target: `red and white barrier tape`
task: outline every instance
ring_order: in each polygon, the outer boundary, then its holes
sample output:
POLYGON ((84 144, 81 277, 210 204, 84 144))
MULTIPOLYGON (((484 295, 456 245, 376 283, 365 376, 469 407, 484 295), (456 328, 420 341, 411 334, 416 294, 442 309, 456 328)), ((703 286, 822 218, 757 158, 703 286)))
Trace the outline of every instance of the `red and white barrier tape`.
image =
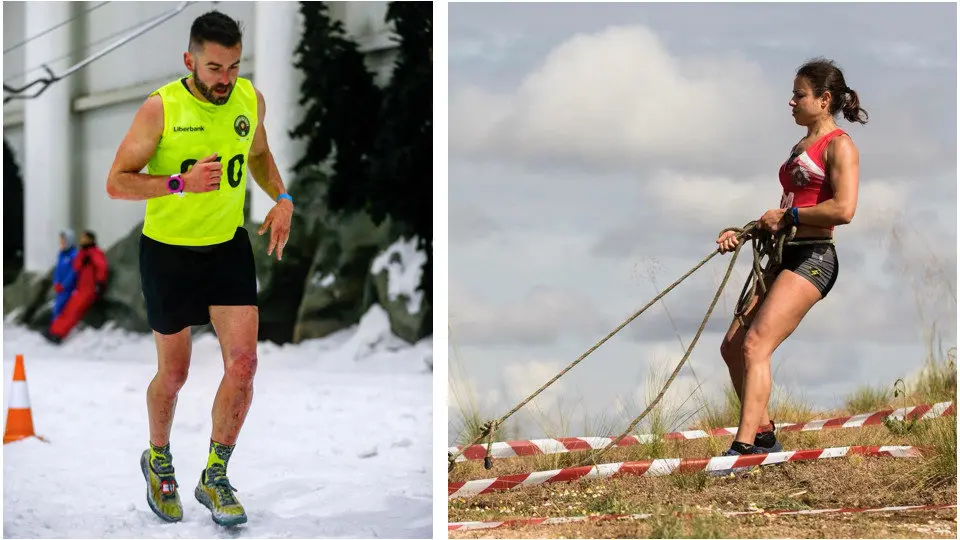
POLYGON ((850 446, 829 448, 788 451, 774 453, 704 458, 672 458, 603 464, 504 476, 500 477, 448 483, 448 498, 467 497, 525 486, 599 478, 627 476, 662 476, 672 474, 678 471, 689 474, 700 471, 724 471, 736 468, 796 461, 803 461, 843 457, 849 455, 900 457, 921 457, 921 450, 913 446, 850 446))
MULTIPOLYGON (((871 413, 798 423, 786 423, 776 425, 778 432, 803 431, 817 431, 826 429, 851 428, 882 424, 886 418, 903 419, 928 419, 955 414, 955 408, 953 402, 944 402, 931 405, 920 405, 893 410, 889 409, 871 413)), ((564 453, 606 448, 614 439, 610 437, 568 437, 560 438, 496 442, 491 445, 491 455, 494 459, 547 454, 564 453)), ((728 427, 709 430, 693 430, 668 433, 662 436, 662 440, 690 440, 710 437, 735 435, 738 427, 728 427)), ((455 461, 460 462, 470 460, 482 460, 486 454, 486 444, 475 444, 466 449, 455 461)), ((658 436, 649 434, 624 437, 616 446, 625 447, 654 442, 658 436)), ((449 447, 450 453, 455 453, 461 446, 449 447)))
MULTIPOLYGON (((511 526, 563 524, 568 523, 631 519, 642 520, 652 518, 654 514, 623 514, 621 515, 599 515, 568 517, 536 518, 529 518, 500 521, 492 521, 484 522, 480 521, 453 523, 448 523, 448 531, 458 531, 497 528, 511 526)), ((936 510, 956 508, 956 504, 942 505, 903 506, 864 508, 843 508, 796 510, 769 510, 730 512, 720 513, 724 517, 733 517, 747 515, 803 515, 845 513, 868 513, 936 510)))

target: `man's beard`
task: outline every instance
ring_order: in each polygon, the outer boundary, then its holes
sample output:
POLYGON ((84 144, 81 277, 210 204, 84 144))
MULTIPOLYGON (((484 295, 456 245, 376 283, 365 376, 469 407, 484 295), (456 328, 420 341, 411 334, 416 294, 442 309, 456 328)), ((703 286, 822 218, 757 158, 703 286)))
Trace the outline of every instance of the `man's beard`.
POLYGON ((201 81, 195 69, 194 71, 194 81, 197 89, 207 100, 216 105, 222 105, 226 103, 232 93, 233 85, 226 85, 226 94, 222 96, 215 95, 212 88, 201 81))

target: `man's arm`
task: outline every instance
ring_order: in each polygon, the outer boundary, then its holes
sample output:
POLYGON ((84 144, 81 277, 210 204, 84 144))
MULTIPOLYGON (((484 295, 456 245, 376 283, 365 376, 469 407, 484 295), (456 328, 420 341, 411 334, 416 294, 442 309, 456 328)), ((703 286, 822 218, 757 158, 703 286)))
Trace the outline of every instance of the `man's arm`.
POLYGON ((264 123, 266 112, 265 100, 259 90, 256 90, 258 105, 258 123, 248 157, 248 166, 256 182, 271 199, 275 201, 279 195, 287 192, 268 144, 264 123))
POLYGON ((282 260, 282 252, 289 237, 293 206, 292 201, 285 199, 277 200, 278 195, 287 193, 274 159, 268 145, 266 133, 263 122, 266 114, 265 101, 261 93, 257 90, 258 108, 258 124, 248 157, 249 169, 258 185, 277 203, 267 214, 258 232, 260 236, 270 229, 270 241, 266 250, 269 257, 276 248, 276 255, 278 260, 282 260))
POLYGON ((141 174, 154 152, 163 132, 163 104, 160 96, 155 95, 148 98, 136 113, 131 126, 119 147, 107 179, 106 189, 109 196, 114 199, 133 200, 142 200, 169 195, 167 184, 168 176, 141 174))

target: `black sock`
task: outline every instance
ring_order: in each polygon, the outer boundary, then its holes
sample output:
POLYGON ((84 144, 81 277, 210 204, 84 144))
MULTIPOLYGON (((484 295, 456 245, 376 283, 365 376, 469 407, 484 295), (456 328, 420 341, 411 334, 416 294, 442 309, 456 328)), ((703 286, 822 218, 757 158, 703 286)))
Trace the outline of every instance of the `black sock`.
POLYGON ((754 445, 766 448, 771 448, 775 445, 777 441, 775 433, 772 431, 767 431, 758 434, 755 438, 754 445))
MULTIPOLYGON (((762 431, 755 436, 754 445, 766 448, 771 448, 776 444, 775 425, 771 419, 769 426, 770 429, 762 431)), ((760 426, 764 428, 768 426, 760 426)))
POLYGON ((754 449, 754 445, 746 444, 738 441, 734 441, 731 446, 731 449, 740 454, 744 455, 748 454, 752 454, 754 449))

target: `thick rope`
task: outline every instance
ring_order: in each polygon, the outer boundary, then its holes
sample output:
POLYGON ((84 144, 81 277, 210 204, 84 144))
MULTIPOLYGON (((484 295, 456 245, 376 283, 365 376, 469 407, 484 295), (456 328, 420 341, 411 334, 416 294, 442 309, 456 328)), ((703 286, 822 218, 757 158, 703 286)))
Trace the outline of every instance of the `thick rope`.
MULTIPOLYGON (((738 242, 720 285, 695 335, 688 346, 682 358, 655 398, 640 415, 636 417, 622 433, 603 449, 596 453, 589 454, 580 465, 595 464, 606 451, 614 447, 636 427, 662 399, 669 387, 673 383, 695 347, 730 277, 743 244, 738 242)), ((754 236, 754 261, 753 268, 744 286, 744 294, 748 289, 749 285, 750 294, 745 296, 742 292, 735 314, 743 325, 743 316, 749 308, 749 300, 756 288, 756 283, 764 284, 762 273, 758 279, 757 274, 763 270, 759 265, 757 259, 762 250, 758 250, 756 238, 754 236), (754 284, 750 286, 752 280, 754 284)), ((746 235, 754 231, 748 226, 740 234, 746 235)), ((762 290, 765 294, 765 286, 762 290)))
MULTIPOLYGON (((743 317, 750 306, 750 302, 759 287, 761 299, 766 293, 765 277, 782 264, 782 247, 788 242, 792 245, 825 243, 833 240, 792 241, 797 229, 792 227, 784 233, 776 234, 760 229, 756 221, 751 221, 742 228, 729 227, 720 231, 720 235, 730 231, 735 232, 738 242, 722 282, 694 338, 682 359, 654 401, 631 423, 629 428, 607 448, 614 446, 636 426, 662 398, 688 358, 699 338, 729 278, 745 239, 751 239, 754 258, 752 270, 744 287, 734 315, 743 323, 743 317), (761 266, 761 260, 765 255, 768 259, 766 267, 761 266)), ((487 449, 484 464, 486 469, 491 469, 493 464, 490 452, 496 428, 602 345, 719 253, 717 248, 604 337, 542 386, 498 419, 485 423, 477 436, 454 453, 448 453, 448 470, 452 471, 456 459, 467 449, 487 437, 487 449)))
MULTIPOLYGON (((556 381, 645 311, 657 301, 664 296, 707 262, 718 253, 719 249, 709 254, 690 270, 669 286, 639 310, 633 314, 584 353, 516 406, 496 420, 485 423, 480 432, 471 442, 462 446, 456 453, 448 453, 449 471, 453 468, 456 458, 460 456, 465 448, 472 446, 487 436, 492 442, 492 435, 496 428, 556 381)), ((487 455, 484 460, 486 469, 492 468, 492 459, 489 455, 490 442, 488 448, 487 455)))
MULTIPOLYGON (((832 239, 794 240, 796 229, 795 225, 779 233, 773 233, 758 228, 755 222, 750 222, 742 229, 728 228, 720 233, 736 229, 738 238, 744 236, 752 239, 753 261, 752 268, 743 287, 734 315, 744 329, 750 326, 744 317, 751 307, 754 295, 758 296, 757 303, 762 302, 767 293, 767 281, 781 265, 784 245, 812 245, 833 243, 832 239), (766 266, 761 265, 762 257, 768 257, 766 266)), ((601 456, 614 447, 635 428, 660 401, 683 367, 700 337, 729 279, 743 243, 738 243, 722 281, 695 335, 682 358, 656 397, 639 416, 634 419, 624 431, 601 450, 588 456, 580 465, 597 464, 601 456)))
MULTIPOLYGON (((464 449, 476 444, 484 438, 488 438, 487 453, 484 462, 487 469, 492 469, 492 459, 489 455, 493 434, 496 430, 497 426, 501 425, 510 417, 579 363, 673 289, 707 262, 719 252, 719 248, 712 252, 677 280, 599 341, 556 375, 509 411, 496 420, 485 423, 480 432, 471 442, 462 446, 456 453, 448 453, 448 470, 453 470, 456 458, 463 453, 464 449)), ((755 222, 750 222, 742 229, 732 228, 724 229, 721 234, 728 231, 737 231, 738 244, 737 253, 742 245, 740 240, 755 228, 755 222)))

